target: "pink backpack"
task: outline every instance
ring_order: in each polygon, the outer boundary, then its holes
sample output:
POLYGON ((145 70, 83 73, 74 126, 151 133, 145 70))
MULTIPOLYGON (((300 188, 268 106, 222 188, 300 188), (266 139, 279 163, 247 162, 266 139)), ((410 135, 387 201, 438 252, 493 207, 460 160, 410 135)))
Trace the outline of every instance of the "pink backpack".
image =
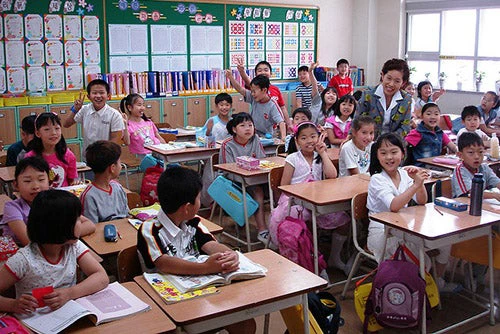
POLYGON ((158 165, 156 166, 147 168, 144 174, 143 180, 142 181, 140 195, 141 199, 145 206, 151 205, 158 201, 157 188, 157 184, 160 177, 163 171, 163 167, 158 165))
MULTIPOLYGON (((307 269, 312 272, 314 272, 314 252, 312 234, 307 227, 304 220, 288 216, 277 226, 277 231, 279 251, 281 255, 307 269)), ((318 252, 319 272, 327 268, 327 266, 322 254, 318 252)))

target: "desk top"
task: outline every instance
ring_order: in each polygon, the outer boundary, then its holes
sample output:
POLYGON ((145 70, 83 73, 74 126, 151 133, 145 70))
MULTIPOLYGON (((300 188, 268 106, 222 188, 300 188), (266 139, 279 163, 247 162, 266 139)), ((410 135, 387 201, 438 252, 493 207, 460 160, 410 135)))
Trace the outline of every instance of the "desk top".
MULTIPOLYGON (((97 223, 95 232, 81 238, 87 246, 101 256, 116 254, 121 251, 137 244, 137 229, 130 224, 127 218, 115 220, 112 221, 97 223), (118 238, 118 242, 106 242, 104 239, 104 226, 107 224, 114 224, 116 227, 122 238, 118 238)), ((202 223, 210 233, 215 234, 222 233, 223 229, 222 227, 204 218, 200 217, 202 223)))
POLYGON ((256 170, 248 170, 238 167, 236 163, 227 163, 214 165, 214 168, 236 175, 243 177, 249 177, 268 174, 272 168, 283 168, 285 163, 285 159, 279 156, 267 157, 258 160, 262 160, 269 161, 280 166, 269 168, 260 168, 256 170))
POLYGON ((489 225, 500 221, 500 215, 486 210, 482 210, 482 216, 473 216, 469 215, 468 211, 457 212, 443 207, 437 207, 439 211, 443 213, 443 216, 436 210, 434 203, 428 203, 425 205, 420 205, 404 208, 397 212, 382 212, 370 216, 370 218, 385 225, 396 228, 425 239, 430 240, 466 232, 474 229, 480 226, 489 225))
POLYGON ((3 216, 5 203, 6 203, 13 200, 5 194, 0 194, 0 219, 3 216))
MULTIPOLYGON (((15 178, 15 166, 9 166, 7 167, 0 167, 0 179, 4 182, 13 182, 15 178)), ((89 171, 92 169, 90 167, 86 166, 78 168, 77 169, 77 173, 89 171)))
POLYGON ((330 179, 305 183, 301 183, 282 186, 279 186, 279 189, 289 196, 304 200, 315 205, 321 206, 349 201, 357 194, 367 192, 370 179, 369 175, 361 174, 350 176, 340 178, 330 179))
POLYGON ((268 269, 266 277, 236 282, 220 287, 220 293, 167 305, 149 285, 142 276, 138 276, 133 279, 154 299, 176 324, 184 325, 221 316, 227 314, 306 293, 326 286, 327 282, 323 279, 269 249, 265 249, 244 254, 251 260, 262 265, 268 269))
POLYGON ((162 149, 158 147, 147 145, 146 144, 145 148, 159 154, 164 155, 175 155, 184 154, 188 153, 189 154, 201 152, 210 152, 217 153, 220 149, 220 148, 217 144, 216 146, 211 148, 205 147, 192 147, 173 149, 162 149))
MULTIPOLYGON (((453 156, 447 155, 440 155, 440 156, 425 158, 418 159, 418 161, 426 164, 432 166, 453 170, 460 161, 457 157, 457 163, 455 164, 450 164, 439 162, 434 161, 435 158, 439 158, 448 159, 453 159, 453 156)), ((498 161, 492 161, 485 159, 484 162, 488 164, 491 167, 493 167, 500 164, 500 160, 498 161)))
POLYGON ((105 334, 112 333, 121 333, 130 332, 134 329, 141 329, 137 332, 146 333, 157 333, 172 332, 176 329, 175 325, 159 307, 135 282, 120 283, 144 302, 151 306, 151 310, 118 320, 96 326, 86 317, 77 321, 63 332, 68 333, 101 333, 105 334))

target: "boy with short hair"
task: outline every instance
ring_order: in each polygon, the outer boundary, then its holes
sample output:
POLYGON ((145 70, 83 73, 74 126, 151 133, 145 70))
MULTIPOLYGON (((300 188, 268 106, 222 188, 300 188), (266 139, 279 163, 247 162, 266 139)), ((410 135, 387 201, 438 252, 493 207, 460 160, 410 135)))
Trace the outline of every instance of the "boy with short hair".
MULTIPOLYGON (((312 103, 312 85, 308 66, 303 65, 299 67, 298 72, 298 77, 301 84, 296 87, 296 108, 310 108, 312 103)), ((320 92, 323 89, 321 85, 318 82, 318 88, 320 92)))
MULTIPOLYGON (((481 139, 475 132, 464 132, 458 140, 458 157, 462 160, 454 169, 451 180, 452 184, 452 191, 453 197, 467 196, 471 189, 472 183, 472 179, 475 173, 482 173, 484 181, 484 189, 489 189, 495 187, 500 189, 500 179, 486 163, 483 163, 484 153, 484 147, 481 139)), ((490 192, 484 192, 484 198, 494 198, 500 201, 500 193, 490 192)))
POLYGON ((479 128, 481 121, 481 115, 479 111, 476 106, 465 106, 462 111, 461 116, 462 123, 465 127, 459 130, 457 134, 457 142, 461 135, 468 132, 471 133, 476 133, 482 140, 485 147, 490 147, 490 137, 479 128))
POLYGON ((80 123, 83 125, 84 135, 83 151, 85 151, 90 144, 99 140, 109 140, 119 144, 122 136, 122 132, 125 127, 122 116, 119 111, 109 106, 107 102, 111 97, 109 84, 105 81, 100 79, 94 79, 87 86, 88 97, 91 103, 83 106, 84 95, 81 93, 79 98, 75 100, 74 104, 71 108, 71 112, 65 120, 63 125, 67 128, 76 123, 80 123))
POLYGON ((115 180, 119 175, 121 170, 121 163, 120 161, 121 149, 119 145, 111 141, 99 140, 89 145, 86 151, 87 164, 91 167, 95 175, 94 179, 91 183, 80 196, 83 214, 95 223, 113 220, 127 217, 128 213, 127 197, 120 183, 115 180))
POLYGON ((7 153, 7 157, 6 166, 15 166, 19 161, 23 159, 25 154, 29 151, 28 147, 28 143, 34 138, 35 134, 35 123, 36 115, 31 115, 24 117, 21 123, 21 128, 20 132, 21 136, 21 140, 9 146, 7 153))
POLYGON ((205 135, 214 137, 216 141, 222 141, 230 136, 226 128, 227 123, 230 117, 229 115, 231 111, 233 101, 231 96, 226 93, 219 93, 215 98, 215 102, 217 115, 209 118, 205 124, 206 131, 205 135))
POLYGON ((337 90, 338 94, 338 99, 345 95, 349 94, 353 95, 353 84, 351 79, 349 76, 349 62, 345 59, 341 59, 336 63, 338 74, 333 77, 328 83, 328 87, 333 87, 337 90))
MULTIPOLYGON (((238 254, 223 244, 217 242, 212 235, 203 231, 199 226, 200 219, 195 216, 200 207, 200 196, 202 185, 199 175, 195 171, 178 166, 167 168, 162 174, 157 185, 159 201, 161 208, 156 219, 145 221, 138 230, 137 247, 148 270, 155 270, 164 273, 183 275, 203 275, 215 273, 227 273, 237 270, 239 266, 238 254), (191 256, 198 256, 202 253, 210 256, 205 263, 192 262, 186 259, 191 256)), ((252 319, 225 327, 229 333, 255 333, 255 321, 252 319)))
POLYGON ((263 75, 257 75, 250 83, 250 91, 241 86, 233 77, 231 70, 226 70, 226 77, 230 80, 232 87, 236 89, 239 93, 245 97, 245 101, 251 105, 251 115, 254 121, 256 131, 259 136, 263 136, 266 134, 273 134, 273 127, 278 125, 280 133, 280 138, 284 139, 286 136, 286 125, 277 103, 268 94, 270 83, 269 78, 263 75))

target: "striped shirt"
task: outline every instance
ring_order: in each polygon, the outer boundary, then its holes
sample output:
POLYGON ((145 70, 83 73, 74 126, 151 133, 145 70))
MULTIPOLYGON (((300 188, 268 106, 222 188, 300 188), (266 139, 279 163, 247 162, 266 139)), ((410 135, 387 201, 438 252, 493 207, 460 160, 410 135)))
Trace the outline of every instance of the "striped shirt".
MULTIPOLYGON (((470 170, 461 162, 455 168, 453 172, 451 181, 452 183, 452 193, 453 197, 459 197, 468 194, 471 188, 472 184, 472 179, 475 173, 470 170)), ((493 171, 486 163, 482 163, 479 168, 477 173, 483 173, 484 185, 485 189, 489 189, 493 187, 498 187, 500 180, 493 171)))

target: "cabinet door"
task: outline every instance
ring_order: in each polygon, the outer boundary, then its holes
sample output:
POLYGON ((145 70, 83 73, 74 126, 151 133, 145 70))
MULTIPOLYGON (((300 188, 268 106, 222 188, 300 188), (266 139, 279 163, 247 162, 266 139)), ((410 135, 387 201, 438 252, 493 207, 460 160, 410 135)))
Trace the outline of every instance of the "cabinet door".
POLYGON ((108 101, 107 104, 113 108, 121 112, 120 107, 120 101, 108 101))
POLYGON ((207 119, 206 97, 191 97, 186 99, 187 105, 187 113, 188 125, 193 126, 203 126, 207 119))
MULTIPOLYGON (((19 125, 21 126, 22 121, 25 117, 33 115, 37 115, 41 113, 46 112, 47 109, 46 106, 28 107, 24 106, 22 107, 18 107, 19 122, 20 124, 19 125)), ((20 136, 20 127, 16 129, 16 131, 19 135, 20 136)))
POLYGON ((293 111, 294 110, 290 108, 289 101, 289 92, 282 91, 282 95, 284 100, 285 105, 287 109, 288 115, 284 115, 287 117, 291 117, 290 116, 293 111))
POLYGON ((145 112, 146 116, 151 118, 151 120, 155 123, 159 123, 161 122, 160 117, 160 101, 158 100, 152 100, 146 99, 145 101, 145 105, 146 109, 145 112))
MULTIPOLYGON (((56 105, 54 106, 50 106, 50 112, 53 112, 59 115, 59 116, 63 125, 65 119, 69 116, 71 112, 70 107, 71 109, 71 105, 56 105)), ((62 133, 64 137, 66 140, 73 139, 78 139, 78 133, 77 129, 78 125, 78 124, 74 125, 69 128, 62 127, 62 133)))
POLYGON ((163 121, 159 123, 169 123, 173 128, 184 127, 184 100, 181 98, 176 98, 174 99, 165 99, 163 102, 163 121))
POLYGON ((242 112, 246 112, 248 113, 250 109, 250 104, 246 102, 245 103, 244 97, 240 94, 233 94, 235 95, 231 95, 233 100, 232 109, 232 113, 235 114, 242 112))
POLYGON ((296 108, 296 92, 295 91, 289 92, 290 98, 290 102, 288 108, 289 113, 291 117, 291 115, 296 108))
POLYGON ((9 145, 14 143, 17 141, 16 136, 15 108, 0 108, 0 144, 5 145, 9 145))
POLYGON ((82 161, 81 152, 80 143, 68 143, 67 145, 68 149, 70 149, 73 153, 75 156, 77 161, 82 161))

